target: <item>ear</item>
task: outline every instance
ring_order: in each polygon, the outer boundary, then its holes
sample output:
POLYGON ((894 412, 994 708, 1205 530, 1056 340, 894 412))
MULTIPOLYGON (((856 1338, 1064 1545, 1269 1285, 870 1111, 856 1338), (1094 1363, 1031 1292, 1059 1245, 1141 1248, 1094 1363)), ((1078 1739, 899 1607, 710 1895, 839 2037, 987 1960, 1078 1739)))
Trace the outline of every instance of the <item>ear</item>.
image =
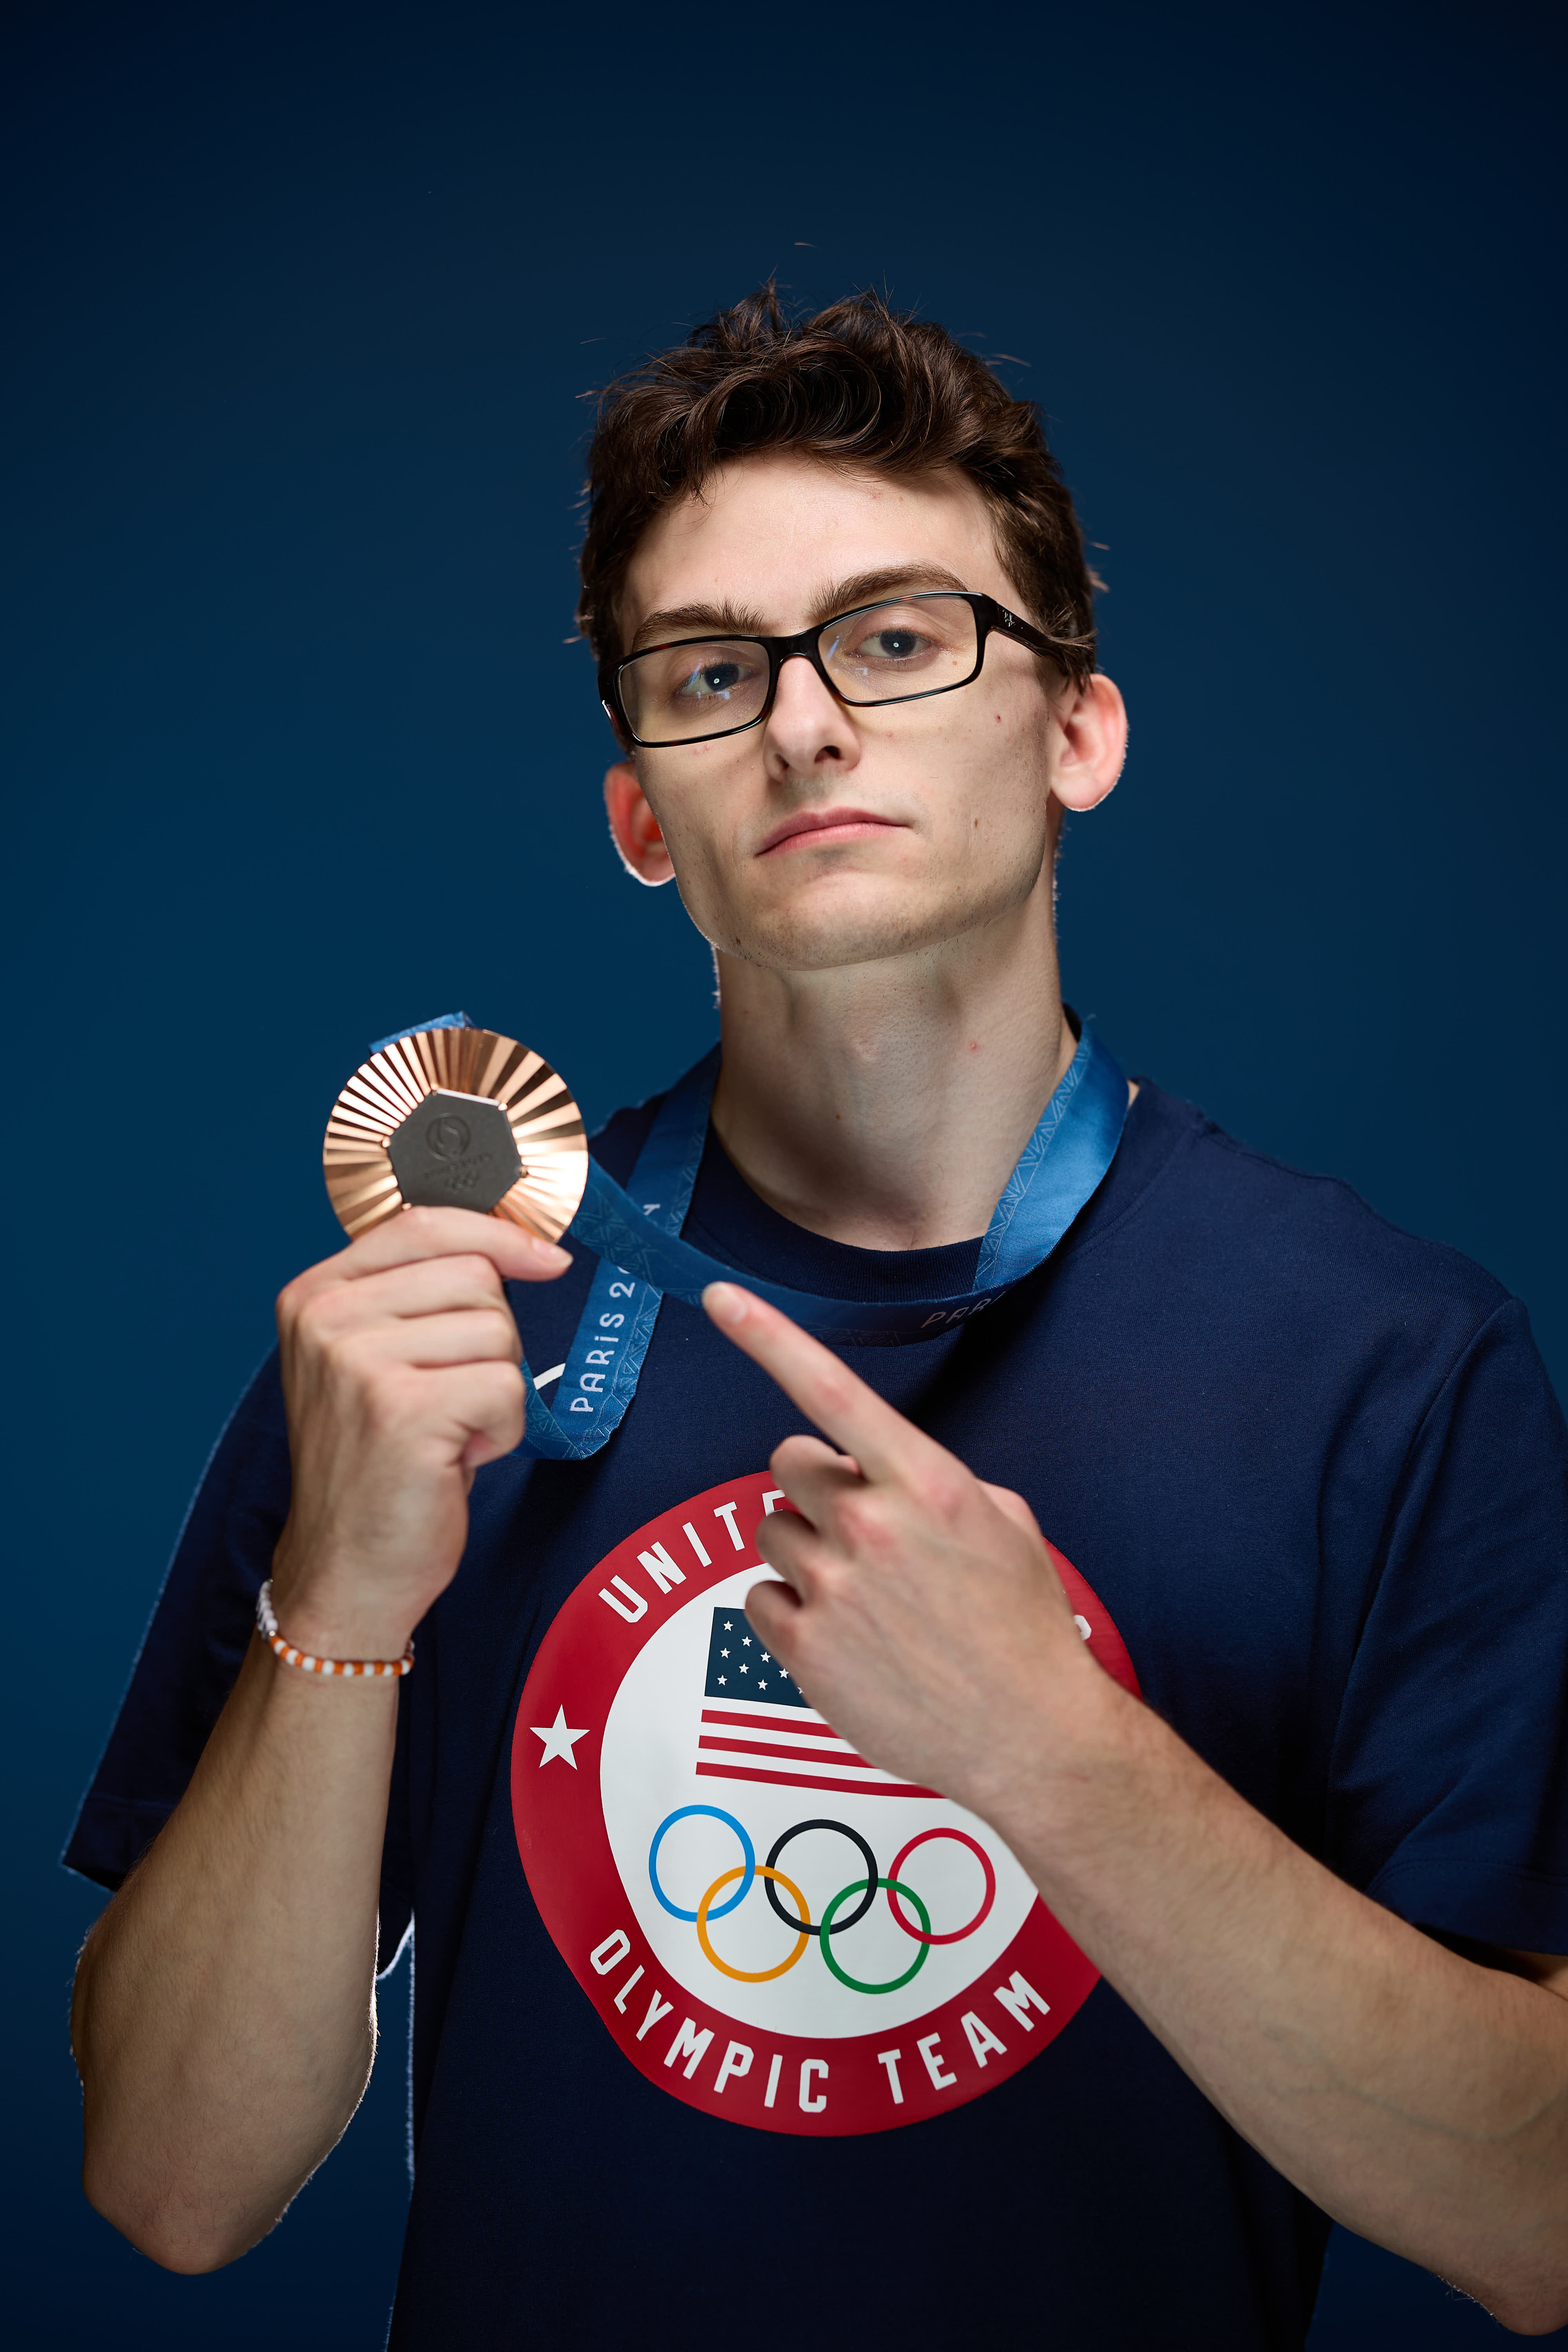
POLYGON ((654 887, 673 878, 674 869, 657 819, 640 786, 631 761, 626 761, 611 766, 605 776, 604 792, 612 838, 626 868, 638 881, 654 887))
POLYGON ((1065 807, 1079 813, 1094 808, 1111 792, 1121 774, 1126 752, 1128 726, 1125 705, 1118 688, 1104 674, 1095 673, 1081 686, 1071 689, 1058 710, 1062 740, 1052 780, 1053 792, 1065 807))

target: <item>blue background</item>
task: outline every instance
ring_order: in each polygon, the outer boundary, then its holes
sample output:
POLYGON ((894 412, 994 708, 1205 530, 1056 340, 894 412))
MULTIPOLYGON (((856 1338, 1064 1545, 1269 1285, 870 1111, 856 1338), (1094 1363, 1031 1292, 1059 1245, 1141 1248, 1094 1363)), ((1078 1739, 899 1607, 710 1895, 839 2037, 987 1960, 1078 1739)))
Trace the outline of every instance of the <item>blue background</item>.
MULTIPOLYGON (((64 2025, 73 1952, 99 1899, 54 1861, 108 1725, 206 1444, 268 1339, 271 1295, 335 1242, 316 1156, 327 1106, 371 1036, 458 1004, 550 1053, 595 1117, 665 1082, 713 1033, 709 961, 673 898, 624 881, 606 847, 597 783, 611 748, 571 619, 585 390, 773 271, 812 303, 871 280, 949 324, 1043 404, 1105 575, 1104 658, 1132 704, 1132 759, 1115 799, 1070 832, 1061 881, 1068 991, 1117 1051, 1268 1151, 1347 1176, 1392 1219, 1468 1250, 1527 1298, 1560 1384, 1568 1363, 1568 1274, 1561 1244, 1563 978, 1560 20, 1542 7, 910 5, 827 12, 318 4, 86 6, 53 0, 8 10, 1 151, 11 373, 4 466, 10 1182, 5 1734, 17 1904, 5 1944, 10 2256, 0 2321, 25 2346, 378 2346, 402 2225, 404 1979, 390 1988, 383 2062, 350 2137, 271 2240, 228 2273, 182 2282, 136 2257, 78 2197, 78 2102, 64 2025)), ((1474 2345, 1500 2331, 1440 2285, 1340 2233, 1313 2347, 1474 2345)))

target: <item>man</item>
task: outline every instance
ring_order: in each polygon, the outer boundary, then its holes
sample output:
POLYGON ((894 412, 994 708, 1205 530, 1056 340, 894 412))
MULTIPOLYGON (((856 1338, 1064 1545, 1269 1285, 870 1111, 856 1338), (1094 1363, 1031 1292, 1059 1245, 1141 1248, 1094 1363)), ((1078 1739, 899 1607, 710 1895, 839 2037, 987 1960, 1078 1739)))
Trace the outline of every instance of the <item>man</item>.
POLYGON ((70 1858, 121 1890, 84 1948, 75 2010, 92 2200, 155 2260, 192 2272, 231 2261, 269 2228, 351 2117, 374 2053, 374 1973, 417 1918, 416 2177, 393 2344, 691 2346, 716 2328, 781 2348, 825 2330, 850 2340, 1300 2347, 1331 2217, 1453 2279, 1521 2334, 1568 2321, 1568 1959, 1562 1763, 1568 1445, 1521 1307, 1474 1266, 1387 1228, 1341 1186, 1261 1160, 1146 1081, 1130 1089, 1061 1004, 1051 906, 1059 824, 1110 791, 1123 758, 1121 698, 1094 667, 1090 578, 1037 418, 941 331, 859 299, 792 329, 764 294, 611 391, 595 436, 583 614, 624 753, 605 780, 615 844, 638 880, 675 880, 719 967, 723 1055, 706 1129, 700 1087, 612 1119, 595 1150, 642 1213, 737 1275, 646 1325, 636 1279, 463 1211, 415 1209, 298 1278, 279 1300, 280 1346, 216 1451, 70 1858), (626 1419, 578 1460, 524 1454, 519 1334, 555 1404, 528 1406, 539 1445, 622 1383, 626 1419), (418 1661, 407 1680, 323 1681, 250 1633, 266 1576, 281 1637, 318 1657, 418 1661), (1056 1185, 1057 1221, 1019 1261, 1016 1238, 1056 1185), (795 1292, 820 1340, 746 1286, 795 1292), (665 1150, 696 1101, 695 1144, 665 1150))

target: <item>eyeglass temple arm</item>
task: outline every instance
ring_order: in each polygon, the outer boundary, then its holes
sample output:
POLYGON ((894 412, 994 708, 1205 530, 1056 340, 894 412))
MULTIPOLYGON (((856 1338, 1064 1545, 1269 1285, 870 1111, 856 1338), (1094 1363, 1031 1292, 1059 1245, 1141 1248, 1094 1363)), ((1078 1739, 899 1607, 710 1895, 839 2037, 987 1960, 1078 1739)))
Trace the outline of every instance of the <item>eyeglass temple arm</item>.
POLYGON ((988 595, 984 600, 988 620, 998 631, 1039 655, 1059 660, 1060 648, 1034 626, 988 595))

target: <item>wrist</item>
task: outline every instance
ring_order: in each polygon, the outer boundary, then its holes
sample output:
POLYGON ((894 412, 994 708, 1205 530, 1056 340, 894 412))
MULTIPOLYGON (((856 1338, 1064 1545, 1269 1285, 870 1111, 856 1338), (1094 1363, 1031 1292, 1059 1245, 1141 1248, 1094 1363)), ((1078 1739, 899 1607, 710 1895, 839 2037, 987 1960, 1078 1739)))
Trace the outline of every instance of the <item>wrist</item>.
POLYGON ((269 1599, 279 1634, 301 1653, 327 1659, 396 1660, 405 1654, 422 1608, 407 1597, 387 1589, 384 1580, 353 1574, 348 1567, 300 1559, 284 1540, 274 1554, 269 1599))
POLYGON ((1151 1778, 1160 1774, 1155 1750, 1170 1739, 1159 1718, 1086 1656, 1081 1670, 1065 1677, 1044 1708, 1036 1700, 1018 1708, 1010 1727, 989 1747, 982 1788, 962 1800, 986 1819, 1021 1859, 1030 1852, 1047 1851, 1060 1865, 1122 1837, 1152 1801, 1151 1778))
POLYGON ((396 1657, 348 1658, 291 1642, 279 1626, 273 1607, 271 1580, 265 1580, 260 1587, 257 1605, 257 1630, 271 1653, 287 1667, 326 1679, 376 1680, 400 1680, 413 1670, 414 1646, 411 1638, 402 1654, 396 1657))

